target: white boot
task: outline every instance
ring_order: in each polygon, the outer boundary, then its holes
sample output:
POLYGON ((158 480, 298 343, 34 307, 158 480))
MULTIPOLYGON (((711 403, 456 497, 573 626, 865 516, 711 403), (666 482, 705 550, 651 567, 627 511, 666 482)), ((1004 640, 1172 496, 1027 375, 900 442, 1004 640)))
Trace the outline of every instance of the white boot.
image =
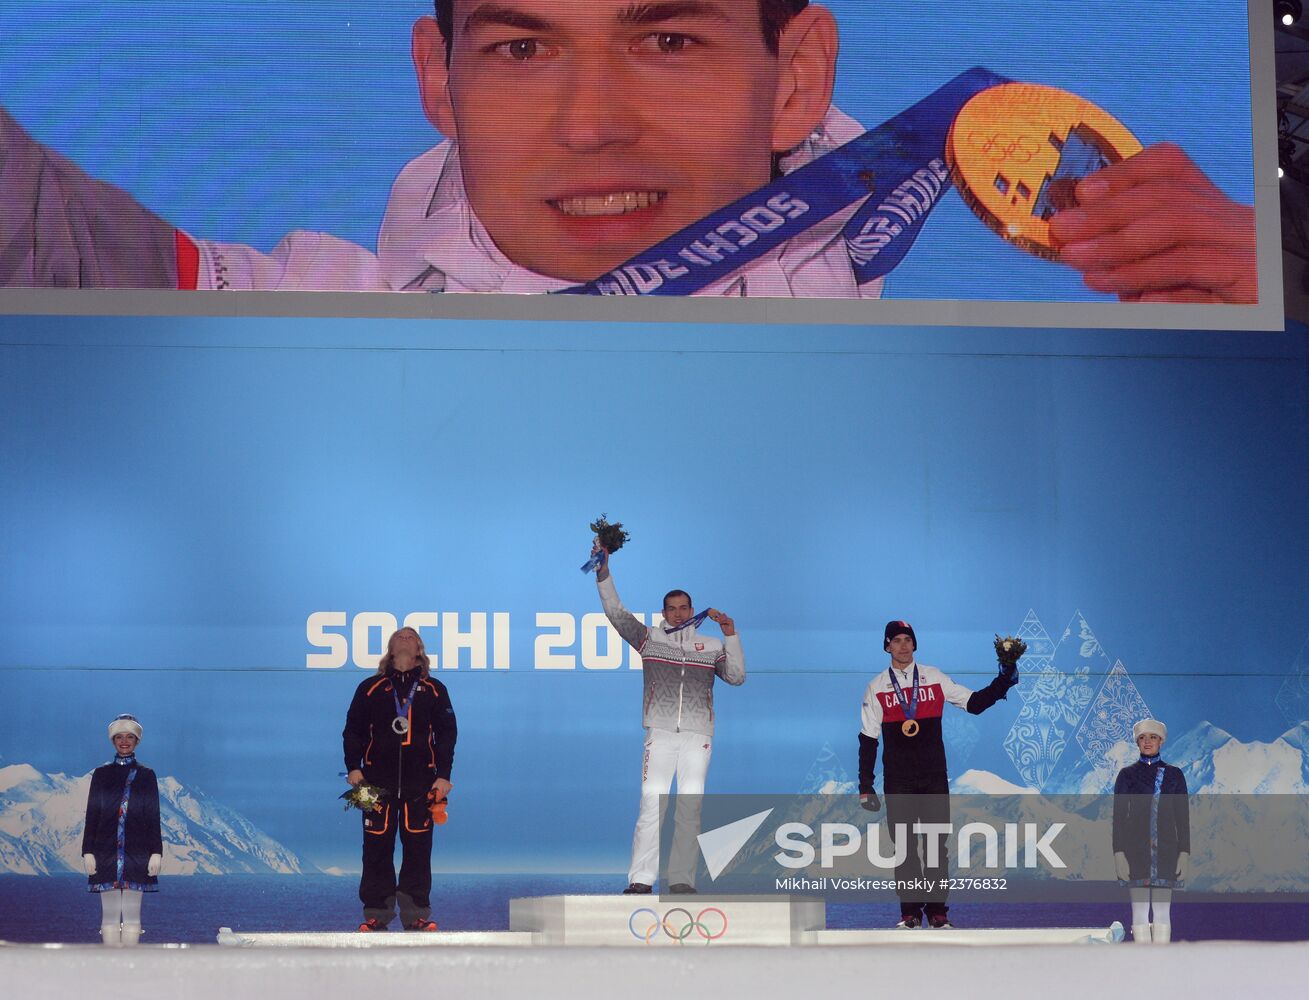
POLYGON ((120 929, 119 923, 113 924, 102 924, 101 929, 102 942, 105 946, 116 947, 121 946, 120 929))
POLYGON ((1159 923, 1157 922, 1152 924, 1152 935, 1153 943, 1169 943, 1171 939, 1171 923, 1159 923))
POLYGON ((1151 930, 1151 924, 1146 923, 1132 925, 1132 935, 1134 943, 1141 944, 1151 943, 1152 939, 1151 930))
POLYGON ((133 946, 137 945, 142 932, 142 925, 138 923, 129 923, 125 922, 122 927, 122 946, 133 946))

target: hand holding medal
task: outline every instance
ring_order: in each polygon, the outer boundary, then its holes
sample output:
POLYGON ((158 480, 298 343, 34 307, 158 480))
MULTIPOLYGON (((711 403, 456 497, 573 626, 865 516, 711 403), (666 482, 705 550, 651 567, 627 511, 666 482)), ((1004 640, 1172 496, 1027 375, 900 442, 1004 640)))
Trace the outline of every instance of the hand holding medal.
POLYGON ((944 148, 951 181, 978 217, 1001 237, 1040 257, 1061 262, 1081 272, 1088 288, 1128 301, 1254 303, 1258 301, 1254 209, 1229 198, 1179 146, 1164 142, 1147 148, 1110 113, 1066 90, 1037 84, 1008 82, 979 91, 964 104, 952 123, 944 148))
POLYGON ((583 573, 602 570, 607 564, 608 556, 622 548, 623 544, 630 540, 630 535, 624 531, 621 522, 609 523, 606 519, 607 515, 603 513, 590 524, 590 529, 595 536, 590 557, 580 568, 583 573))
POLYGON ((1056 213, 1077 206, 1076 188, 1080 179, 1141 152, 1144 147, 1126 127, 1094 104, 1059 88, 1029 83, 1007 83, 981 91, 964 105, 951 127, 945 146, 951 177, 962 197, 984 223, 1005 239, 1038 256, 1055 261, 1059 256, 1058 246, 1050 231, 1050 221, 1056 213))
POLYGON ((707 617, 717 623, 725 637, 731 636, 736 634, 735 629, 734 620, 725 613, 713 608, 709 608, 705 613, 707 617))

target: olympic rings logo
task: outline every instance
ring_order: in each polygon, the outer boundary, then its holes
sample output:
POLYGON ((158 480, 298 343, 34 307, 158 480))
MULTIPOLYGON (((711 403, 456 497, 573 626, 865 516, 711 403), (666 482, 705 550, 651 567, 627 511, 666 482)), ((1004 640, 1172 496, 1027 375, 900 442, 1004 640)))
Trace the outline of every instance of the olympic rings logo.
POLYGON ((728 926, 728 919, 723 911, 715 907, 706 907, 693 916, 689 910, 681 907, 674 907, 666 911, 662 918, 651 908, 638 908, 629 917, 629 930, 635 938, 649 945, 661 933, 681 945, 694 933, 707 944, 724 936, 728 926), (637 917, 646 914, 648 919, 637 925, 637 917))
POLYGON ((994 133, 988 136, 982 133, 971 132, 968 137, 969 144, 993 163, 1009 161, 1016 163, 1029 163, 1040 150, 1040 145, 1029 137, 1024 135, 1014 136, 998 133, 994 133))

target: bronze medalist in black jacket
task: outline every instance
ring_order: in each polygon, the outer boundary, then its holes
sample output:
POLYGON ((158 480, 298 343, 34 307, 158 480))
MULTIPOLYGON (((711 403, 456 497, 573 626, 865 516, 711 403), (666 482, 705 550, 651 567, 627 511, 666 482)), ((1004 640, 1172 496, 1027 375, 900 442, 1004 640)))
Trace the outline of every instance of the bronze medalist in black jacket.
POLYGON ((431 677, 421 677, 416 669, 405 674, 393 671, 366 679, 357 688, 348 711, 343 736, 345 771, 361 770, 367 783, 387 791, 399 801, 422 799, 438 777, 450 780, 457 734, 456 717, 445 685, 431 677), (397 704, 403 705, 416 683, 417 689, 405 715, 407 732, 396 732, 397 704))

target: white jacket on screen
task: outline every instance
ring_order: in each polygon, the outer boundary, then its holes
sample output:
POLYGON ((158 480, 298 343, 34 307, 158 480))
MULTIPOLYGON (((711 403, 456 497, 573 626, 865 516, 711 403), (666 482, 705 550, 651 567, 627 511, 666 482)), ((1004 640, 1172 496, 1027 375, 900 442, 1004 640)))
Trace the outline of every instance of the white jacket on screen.
MULTIPOLYGON (((323 233, 293 231, 267 255, 245 245, 195 239, 200 253, 198 289, 547 293, 575 284, 529 271, 504 257, 470 207, 459 167, 457 144, 448 140, 407 164, 394 184, 379 235, 377 253, 323 233)), ((840 230, 858 206, 854 205, 695 294, 717 296, 848 298, 881 296, 882 278, 858 287, 840 230)), ((784 173, 794 170, 864 133, 863 127, 833 107, 810 138, 781 161, 784 173)))

